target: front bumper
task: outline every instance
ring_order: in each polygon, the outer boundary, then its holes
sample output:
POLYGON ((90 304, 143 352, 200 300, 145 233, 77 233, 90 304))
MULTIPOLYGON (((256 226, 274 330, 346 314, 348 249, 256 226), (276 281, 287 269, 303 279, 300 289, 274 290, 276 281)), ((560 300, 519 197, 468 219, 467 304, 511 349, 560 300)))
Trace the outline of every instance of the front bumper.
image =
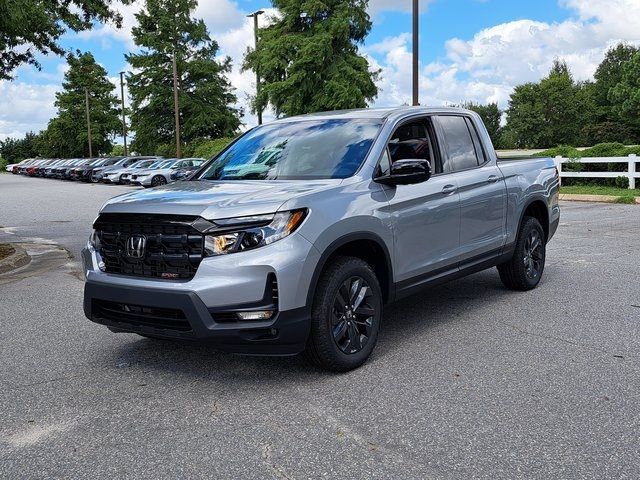
POLYGON ((215 321, 216 310, 211 311, 194 292, 178 292, 167 290, 105 285, 86 282, 84 294, 84 310, 86 317, 95 322, 106 326, 114 332, 126 332, 177 340, 195 340, 207 342, 222 350, 234 353, 269 355, 291 355, 299 353, 304 349, 310 326, 308 308, 302 308, 279 312, 269 321, 224 323, 215 321), (125 309, 129 311, 118 313, 117 309, 125 309), (145 309, 146 315, 139 314, 145 309))
POLYGON ((114 331, 124 331, 168 338, 199 340, 214 344, 219 348, 230 352, 272 355, 285 355, 298 353, 304 349, 310 326, 310 315, 306 301, 314 270, 320 258, 319 251, 300 235, 295 234, 267 246, 250 251, 203 259, 192 279, 185 281, 119 275, 102 272, 98 267, 101 257, 95 250, 86 248, 82 253, 86 281, 84 299, 85 314, 90 320, 107 326, 114 331), (178 310, 170 314, 180 319, 178 328, 167 328, 163 319, 154 325, 152 321, 131 321, 129 312, 118 306, 108 316, 100 313, 105 311, 101 302, 114 302, 130 306, 135 310, 141 308, 178 310), (272 319, 264 321, 229 321, 219 316, 229 312, 264 309, 269 278, 275 278, 277 285, 277 312, 272 319))

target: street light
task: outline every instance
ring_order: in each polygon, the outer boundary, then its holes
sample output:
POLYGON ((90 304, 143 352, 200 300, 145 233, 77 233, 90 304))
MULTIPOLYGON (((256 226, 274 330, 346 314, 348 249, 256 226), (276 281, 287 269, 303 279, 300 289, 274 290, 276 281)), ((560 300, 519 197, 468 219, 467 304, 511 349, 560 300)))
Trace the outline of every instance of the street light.
POLYGON ((419 63, 418 53, 419 33, 419 0, 413 0, 413 44, 412 48, 413 60, 413 105, 415 106, 419 105, 419 92, 418 88, 419 76, 419 69, 418 71, 419 63))
MULTIPOLYGON (((260 78, 259 69, 257 64, 255 69, 256 79, 256 106, 258 125, 262 125, 262 112, 260 108, 257 103, 257 99, 259 98, 260 90, 260 78)), ((258 10, 253 13, 246 16, 248 17, 252 17, 254 21, 254 47, 257 51, 258 39, 258 16, 265 12, 262 10, 258 10)))

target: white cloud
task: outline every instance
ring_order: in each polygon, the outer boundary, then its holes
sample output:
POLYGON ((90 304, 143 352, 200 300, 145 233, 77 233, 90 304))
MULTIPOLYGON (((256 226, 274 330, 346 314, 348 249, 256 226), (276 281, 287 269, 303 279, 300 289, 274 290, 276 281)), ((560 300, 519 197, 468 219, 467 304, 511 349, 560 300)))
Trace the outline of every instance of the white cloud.
MULTIPOLYGON (((577 13, 576 17, 559 23, 549 23, 525 20, 503 23, 479 32, 470 40, 453 38, 446 42, 446 58, 420 67, 421 103, 437 105, 471 100, 479 102, 497 102, 504 107, 514 86, 521 83, 538 80, 547 74, 555 58, 565 59, 577 80, 591 79, 606 50, 621 40, 640 45, 640 0, 562 0, 564 5, 577 13)), ((383 55, 381 93, 375 105, 391 105, 411 101, 411 71, 410 34, 404 33, 367 47, 367 53, 383 55)))
POLYGON ((37 85, 16 82, 0 81, 0 96, 3 100, 0 104, 0 140, 9 137, 20 137, 29 131, 37 132, 46 127, 49 119, 54 116, 56 110, 54 105, 56 92, 59 88, 59 84, 37 85))
MULTIPOLYGON (((478 32, 470 39, 452 38, 445 43, 446 55, 437 61, 420 66, 420 97, 423 104, 441 105, 469 100, 480 102, 495 101, 504 107, 514 86, 527 81, 535 81, 546 75, 555 58, 565 58, 577 80, 591 79, 606 50, 621 40, 640 45, 640 0, 557 0, 573 12, 573 17, 560 23, 548 23, 524 19, 500 24, 478 32)), ((255 116, 249 114, 248 97, 255 92, 255 73, 240 71, 244 54, 253 44, 253 22, 234 0, 202 0, 194 16, 204 19, 212 36, 220 45, 220 56, 231 56, 234 68, 229 77, 238 98, 237 106, 245 109, 244 121, 248 127, 256 124, 255 116)), ((63 62, 55 73, 44 74, 41 78, 52 84, 45 86, 0 82, 0 98, 9 100, 0 104, 0 138, 42 128, 55 112, 52 101, 65 67, 63 62)), ((410 33, 402 33, 363 48, 373 68, 381 68, 380 93, 375 102, 376 106, 397 105, 411 102, 411 70, 410 33)), ((133 49, 132 29, 136 22, 134 14, 141 8, 139 0, 134 4, 117 7, 124 17, 122 30, 107 25, 78 35, 83 38, 94 37, 106 42, 123 42, 126 49, 133 49)), ((370 12, 374 17, 387 11, 411 12, 410 0, 370 0, 370 12)), ((275 10, 270 9, 260 19, 261 26, 275 10)), ((422 0, 421 9, 426 12, 431 0, 422 0)), ((117 72, 110 72, 117 86, 117 72)), ((272 118, 272 112, 265 112, 265 120, 272 118)))

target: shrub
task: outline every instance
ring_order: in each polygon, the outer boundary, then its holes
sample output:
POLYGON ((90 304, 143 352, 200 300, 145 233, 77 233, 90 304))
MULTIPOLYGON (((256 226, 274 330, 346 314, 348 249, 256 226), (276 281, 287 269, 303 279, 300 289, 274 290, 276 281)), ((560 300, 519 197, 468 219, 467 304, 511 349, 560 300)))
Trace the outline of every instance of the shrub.
POLYGON ((0 173, 4 173, 6 172, 5 168, 8 164, 8 162, 6 159, 2 158, 0 158, 0 173))
POLYGON ((580 152, 582 157, 611 157, 622 156, 624 155, 625 147, 622 143, 601 143, 580 152))
POLYGON ((557 147, 546 150, 536 154, 536 156, 545 157, 552 157, 561 156, 567 158, 579 158, 582 154, 575 148, 570 146, 562 145, 557 147))
POLYGON ((615 187, 620 188, 628 189, 629 187, 629 180, 627 177, 619 176, 615 178, 614 183, 615 187))

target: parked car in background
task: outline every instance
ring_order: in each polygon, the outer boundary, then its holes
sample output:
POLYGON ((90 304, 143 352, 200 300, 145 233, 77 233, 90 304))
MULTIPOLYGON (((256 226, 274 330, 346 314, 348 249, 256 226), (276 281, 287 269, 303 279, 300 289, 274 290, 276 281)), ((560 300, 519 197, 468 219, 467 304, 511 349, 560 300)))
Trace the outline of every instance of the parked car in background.
POLYGON ((183 159, 172 159, 168 161, 162 162, 154 168, 131 173, 131 184, 141 185, 145 187, 153 187, 163 185, 172 181, 171 174, 179 169, 188 168, 198 168, 206 161, 201 158, 187 158, 183 159))
POLYGON ((123 165, 120 167, 113 168, 103 171, 102 176, 102 183, 110 183, 123 184, 123 175, 135 170, 144 168, 148 168, 148 167, 161 159, 161 157, 138 157, 138 160, 128 166, 123 165))
POLYGON ((26 172, 27 168, 33 165, 41 159, 30 159, 17 165, 17 171, 16 173, 23 175, 24 175, 28 172, 26 172))
POLYGON ((102 182, 105 174, 120 168, 128 167, 140 160, 148 157, 129 156, 125 157, 120 157, 114 162, 109 165, 105 165, 101 167, 97 167, 93 169, 91 181, 94 183, 102 182))
POLYGON ((45 167, 44 176, 46 178, 51 178, 55 176, 55 169, 66 161, 65 159, 56 159, 45 167))
POLYGON ((99 163, 88 168, 83 169, 80 180, 84 181, 97 183, 98 181, 97 176, 105 169, 113 166, 122 159, 125 157, 108 157, 102 159, 99 163))
POLYGON ((201 340, 236 353, 289 355, 303 351, 320 367, 336 371, 352 370, 365 362, 376 345, 384 304, 441 283, 496 266, 506 288, 523 291, 535 288, 543 276, 547 244, 559 227, 559 175, 552 158, 499 161, 486 129, 477 113, 457 108, 406 107, 330 112, 287 118, 256 127, 230 145, 189 180, 113 198, 102 207, 83 255, 85 276, 84 315, 114 331, 168 339, 201 340))
POLYGON ((25 159, 20 162, 9 164, 6 167, 6 171, 10 173, 17 174, 18 172, 18 168, 22 165, 33 160, 34 159, 25 159))

